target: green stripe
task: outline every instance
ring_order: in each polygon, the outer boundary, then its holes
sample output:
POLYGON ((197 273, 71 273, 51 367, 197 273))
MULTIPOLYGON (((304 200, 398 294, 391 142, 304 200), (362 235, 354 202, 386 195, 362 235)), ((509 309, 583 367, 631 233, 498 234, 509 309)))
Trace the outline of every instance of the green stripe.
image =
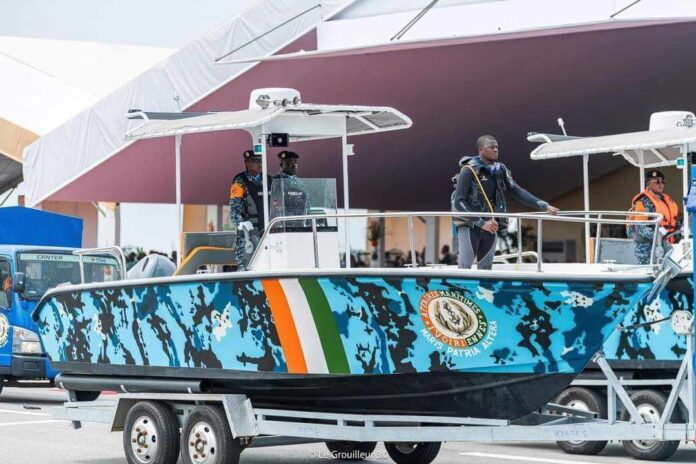
POLYGON ((330 373, 350 373, 350 370, 346 354, 340 337, 339 330, 328 301, 317 279, 305 278, 307 279, 298 279, 299 283, 305 294, 316 326, 326 361, 328 369, 330 373))

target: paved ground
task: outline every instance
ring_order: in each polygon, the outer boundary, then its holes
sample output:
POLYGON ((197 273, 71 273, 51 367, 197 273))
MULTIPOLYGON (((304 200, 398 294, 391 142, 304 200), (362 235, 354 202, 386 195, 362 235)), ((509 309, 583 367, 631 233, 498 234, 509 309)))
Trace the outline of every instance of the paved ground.
MULTIPOLYGON (((52 389, 30 389, 6 388, 0 396, 0 464, 125 464, 121 442, 121 434, 108 432, 105 424, 84 424, 81 430, 75 431, 65 422, 51 420, 49 408, 59 405, 66 397, 65 393, 52 389)), ((525 444, 498 444, 494 445, 450 443, 446 444, 436 460, 435 464, 521 464, 530 463, 553 464, 600 464, 639 463, 625 456, 620 445, 612 444, 601 455, 589 457, 565 455, 552 444, 531 445, 525 444)), ((242 456, 242 464, 297 464, 304 463, 337 462, 329 457, 323 445, 314 444, 246 450, 242 456)), ((670 462, 677 463, 696 463, 696 445, 682 445, 670 462)), ((384 450, 380 445, 369 462, 378 463, 391 463, 384 450)))

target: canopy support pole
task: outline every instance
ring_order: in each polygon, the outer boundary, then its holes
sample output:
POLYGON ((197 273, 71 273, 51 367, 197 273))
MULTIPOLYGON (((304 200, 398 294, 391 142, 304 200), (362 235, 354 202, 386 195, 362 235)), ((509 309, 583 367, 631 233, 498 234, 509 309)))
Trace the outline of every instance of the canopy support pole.
MULTIPOLYGON (((343 174, 344 214, 348 214, 349 210, 349 190, 348 159, 348 154, 350 147, 348 147, 346 130, 344 127, 344 132, 342 136, 342 160, 343 174)), ((345 248, 345 265, 347 269, 351 268, 351 254, 350 241, 349 222, 349 218, 344 218, 345 248)))
POLYGON ((644 152, 645 151, 641 150, 638 152, 639 162, 639 173, 640 181, 639 192, 642 192, 645 187, 645 181, 644 160, 644 152))
POLYGON ((181 155, 182 135, 175 135, 175 154, 176 176, 176 196, 177 218, 178 231, 176 244, 177 258, 177 266, 181 263, 182 259, 182 243, 183 223, 182 212, 181 189, 181 155))
MULTIPOLYGON (((585 154, 583 157, 583 185, 584 207, 585 212, 590 210, 589 187, 589 155, 585 154)), ((585 249, 586 263, 591 263, 591 254, 590 245, 591 241, 590 234, 590 223, 585 221, 585 249)), ((589 219, 589 215, 587 213, 584 218, 589 219)))
MULTIPOLYGON (((266 146, 264 138, 265 131, 263 125, 259 134, 257 134, 256 146, 254 148, 255 153, 260 145, 260 150, 262 158, 262 175, 263 197, 263 212, 265 229, 269 226, 270 219, 269 210, 269 194, 267 176, 268 171, 266 146)), ((263 231, 259 231, 260 234, 263 234, 263 231)))
POLYGON ((684 164, 682 170, 682 190, 683 212, 683 223, 682 232, 683 240, 688 240, 691 235, 690 224, 690 215, 686 211, 686 204, 685 199, 688 194, 689 186, 689 172, 690 168, 688 160, 688 144, 682 144, 681 149, 681 153, 683 157, 684 164))

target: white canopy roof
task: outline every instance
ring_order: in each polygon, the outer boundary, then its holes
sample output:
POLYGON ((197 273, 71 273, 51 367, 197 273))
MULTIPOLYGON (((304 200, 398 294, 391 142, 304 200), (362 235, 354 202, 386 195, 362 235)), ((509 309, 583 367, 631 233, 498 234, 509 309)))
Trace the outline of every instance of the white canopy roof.
POLYGON ((531 159, 539 160, 606 153, 610 153, 623 156, 628 162, 635 166, 647 168, 674 165, 677 159, 682 156, 681 147, 685 144, 696 143, 696 127, 680 127, 671 129, 637 132, 596 137, 579 138, 571 140, 544 143, 531 152, 531 159))
MULTIPOLYGON (((347 135, 359 135, 393 130, 406 129, 412 125, 411 119, 395 109, 387 107, 299 104, 285 107, 270 107, 266 109, 252 109, 230 112, 195 113, 190 117, 186 117, 186 113, 182 113, 175 119, 150 120, 126 133, 126 140, 132 140, 206 132, 240 129, 250 130, 265 125, 269 133, 275 131, 289 134, 292 141, 311 140, 342 136, 344 129, 342 122, 346 119, 345 131, 347 135)), ((150 118, 146 112, 133 113, 130 117, 150 118)))

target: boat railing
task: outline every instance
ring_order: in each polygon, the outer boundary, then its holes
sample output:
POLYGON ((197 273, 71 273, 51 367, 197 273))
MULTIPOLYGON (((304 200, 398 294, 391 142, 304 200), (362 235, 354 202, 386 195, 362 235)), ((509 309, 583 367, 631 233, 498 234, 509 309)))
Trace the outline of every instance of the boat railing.
MULTIPOLYGON (((273 218, 266 229, 250 261, 252 267, 271 231, 281 230, 284 223, 301 221, 311 226, 314 260, 314 267, 319 269, 318 221, 328 221, 334 219, 348 220, 362 218, 370 219, 389 218, 405 218, 407 223, 410 263, 406 265, 414 268, 418 266, 415 242, 414 218, 451 218, 452 220, 464 218, 499 218, 516 219, 518 243, 516 261, 521 264, 525 255, 521 245, 522 229, 522 221, 535 222, 537 234, 535 254, 538 273, 542 271, 543 257, 543 236, 545 223, 566 223, 593 224, 597 226, 595 249, 595 262, 598 262, 602 226, 614 225, 629 226, 649 226, 653 228, 650 264, 654 266, 656 249, 661 234, 659 225, 663 216, 657 213, 622 211, 579 211, 563 211, 553 215, 543 212, 512 213, 434 212, 430 211, 418 212, 378 212, 285 216, 273 218)), ((346 257, 350 252, 348 239, 346 240, 346 257)))

